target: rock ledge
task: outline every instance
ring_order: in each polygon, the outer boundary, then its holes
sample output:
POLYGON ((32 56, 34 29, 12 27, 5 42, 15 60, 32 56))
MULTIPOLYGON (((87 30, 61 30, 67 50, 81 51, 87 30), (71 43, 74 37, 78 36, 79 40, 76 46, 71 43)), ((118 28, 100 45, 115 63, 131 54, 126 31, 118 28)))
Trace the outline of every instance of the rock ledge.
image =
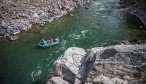
POLYGON ((146 45, 144 44, 140 44, 142 45, 118 45, 107 47, 99 47, 85 50, 81 48, 73 47, 67 49, 63 55, 55 61, 52 69, 48 76, 46 84, 99 84, 97 83, 104 84, 142 84, 146 83, 146 45))

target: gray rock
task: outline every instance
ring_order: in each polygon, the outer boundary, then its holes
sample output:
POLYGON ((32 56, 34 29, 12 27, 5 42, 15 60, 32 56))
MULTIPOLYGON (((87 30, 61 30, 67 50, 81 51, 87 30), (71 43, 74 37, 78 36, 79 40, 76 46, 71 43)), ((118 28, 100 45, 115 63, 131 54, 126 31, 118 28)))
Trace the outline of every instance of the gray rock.
MULTIPOLYGON (((9 0, 5 2, 2 3, 4 4, 0 4, 0 25, 6 30, 7 34, 8 35, 20 33, 21 31, 25 31, 31 28, 32 24, 36 24, 39 23, 43 24, 47 21, 52 22, 53 20, 58 18, 64 15, 69 12, 74 10, 75 8, 80 6, 86 4, 90 3, 91 0, 66 0, 40 0, 42 1, 37 0, 33 1, 35 0, 9 0), (82 2, 84 3, 81 3, 82 2)), ((2 36, 5 32, 6 31, 1 31, 2 36)))
POLYGON ((4 28, 5 26, 6 28, 7 24, 3 19, 1 24, 4 28))
POLYGON ((125 0, 120 0, 120 4, 123 9, 122 10, 136 16, 137 17, 143 22, 146 27, 146 10, 145 12, 146 6, 146 1, 144 0, 127 0, 129 1, 125 0))
POLYGON ((0 28, 0 36, 5 36, 6 34, 6 30, 2 28, 0 28))
POLYGON ((34 18, 39 18, 39 17, 38 13, 35 13, 31 16, 34 18))
POLYGON ((68 82, 59 77, 53 77, 50 79, 49 80, 46 84, 70 84, 68 82))
POLYGON ((114 56, 119 52, 113 48, 109 48, 111 49, 107 49, 103 50, 103 53, 102 50, 100 56, 99 54, 100 58, 101 59, 108 59, 114 56))
POLYGON ((68 49, 67 49, 64 54, 64 55, 54 62, 53 70, 51 71, 55 72, 52 74, 55 74, 59 76, 59 77, 63 77, 63 79, 64 79, 70 82, 70 83, 74 83, 77 75, 81 66, 81 65, 83 62, 83 58, 86 54, 85 50, 81 48, 72 47, 68 49))
POLYGON ((81 84, 83 82, 81 81, 77 78, 76 77, 74 84, 81 84))
POLYGON ((69 83, 76 84, 121 84, 144 84, 144 83, 146 79, 146 44, 142 44, 140 45, 119 45, 107 47, 100 47, 89 49, 85 51, 84 49, 80 48, 72 47, 66 50, 64 54, 57 60, 55 62, 52 71, 48 76, 48 79, 47 83, 52 77, 60 77, 62 78, 69 83))
POLYGON ((21 30, 11 30, 12 34, 15 35, 21 32, 19 31, 21 30))
POLYGON ((9 36, 9 40, 13 41, 18 39, 20 37, 18 36, 9 36))

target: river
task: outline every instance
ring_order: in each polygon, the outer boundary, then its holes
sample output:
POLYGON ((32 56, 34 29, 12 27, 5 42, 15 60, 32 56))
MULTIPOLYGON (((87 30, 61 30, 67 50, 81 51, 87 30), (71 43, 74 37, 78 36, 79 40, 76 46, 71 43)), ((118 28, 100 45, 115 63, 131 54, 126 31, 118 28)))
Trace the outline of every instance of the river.
POLYGON ((11 42, 5 39, 1 40, 0 41, 0 68, 1 66, 0 73, 0 84, 43 84, 46 79, 48 73, 54 61, 69 47, 81 47, 86 49, 94 47, 99 47, 112 45, 111 43, 116 41, 129 40, 127 41, 143 40, 145 39, 144 34, 144 29, 141 28, 143 25, 139 19, 138 19, 134 16, 126 13, 119 10, 118 5, 119 7, 118 0, 100 0, 93 2, 90 6, 88 10, 81 8, 76 9, 76 11, 70 13, 56 20, 51 23, 48 23, 43 26, 39 25, 34 25, 32 29, 27 32, 24 32, 18 35, 21 37, 18 40, 11 42), (36 46, 36 45, 42 36, 44 38, 48 38, 52 37, 53 38, 60 37, 61 41, 62 42, 58 45, 52 46, 53 47, 43 49, 36 46))

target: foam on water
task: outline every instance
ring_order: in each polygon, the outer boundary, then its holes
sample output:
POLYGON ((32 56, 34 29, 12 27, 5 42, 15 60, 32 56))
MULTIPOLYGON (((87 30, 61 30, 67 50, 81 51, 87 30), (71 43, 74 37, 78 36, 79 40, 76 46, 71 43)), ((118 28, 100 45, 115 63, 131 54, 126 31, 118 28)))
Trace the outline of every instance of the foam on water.
MULTIPOLYGON (((88 32, 88 30, 82 30, 81 33, 84 34, 88 32)), ((94 23, 93 22, 93 24, 94 24, 94 23)))
POLYGON ((89 31, 87 30, 82 30, 82 32, 81 30, 79 34, 74 33, 69 35, 69 37, 76 40, 78 39, 82 39, 86 36, 84 35, 89 31))
POLYGON ((64 39, 61 43, 62 46, 66 46, 65 45, 67 41, 65 40, 64 39))
POLYGON ((74 34, 70 34, 69 37, 73 39, 80 39, 80 35, 78 34, 72 33, 74 34))
POLYGON ((101 11, 105 11, 107 9, 105 7, 101 7, 97 10, 101 11))
POLYGON ((94 5, 101 5, 101 3, 97 2, 95 2, 94 5))
POLYGON ((31 75, 32 81, 34 82, 36 77, 40 76, 42 72, 42 70, 41 69, 37 69, 33 71, 32 70, 31 75))

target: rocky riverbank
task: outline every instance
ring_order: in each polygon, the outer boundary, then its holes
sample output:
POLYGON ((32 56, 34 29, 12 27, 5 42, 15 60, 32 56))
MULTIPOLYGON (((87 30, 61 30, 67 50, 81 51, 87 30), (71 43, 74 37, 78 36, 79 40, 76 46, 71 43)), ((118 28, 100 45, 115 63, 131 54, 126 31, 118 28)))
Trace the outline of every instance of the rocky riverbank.
POLYGON ((143 22, 146 27, 146 1, 144 0, 120 0, 120 5, 123 11, 127 12, 136 16, 143 22))
POLYGON ((67 49, 63 55, 55 61, 51 72, 49 73, 46 84, 145 84, 146 82, 146 46, 145 44, 137 45, 132 45, 128 44, 130 45, 118 45, 107 47, 98 47, 90 49, 85 50, 85 49, 74 47, 67 49))
POLYGON ((43 24, 47 21, 50 22, 57 18, 61 17, 62 16, 80 6, 84 6, 87 7, 91 1, 92 0, 1 0, 0 3, 0 38, 12 35, 15 35, 21 32, 21 31, 25 31, 31 28, 32 24, 40 23, 43 24))

